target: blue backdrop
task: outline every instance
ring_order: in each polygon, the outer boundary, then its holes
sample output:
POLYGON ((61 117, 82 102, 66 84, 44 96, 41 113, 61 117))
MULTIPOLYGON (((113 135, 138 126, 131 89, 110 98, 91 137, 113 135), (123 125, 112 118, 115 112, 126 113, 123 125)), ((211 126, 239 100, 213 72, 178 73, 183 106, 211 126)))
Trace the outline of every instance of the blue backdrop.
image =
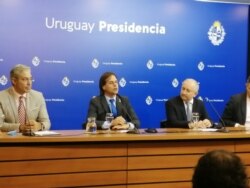
MULTIPOLYGON (((141 121, 142 127, 159 127, 159 122, 165 118, 165 102, 170 98, 179 94, 182 81, 186 78, 191 77, 200 81, 200 91, 198 97, 204 100, 207 96, 221 114, 230 95, 244 91, 245 85, 247 61, 248 13, 249 6, 245 5, 205 3, 189 0, 159 0, 155 1, 147 0, 56 0, 1 0, 0 5, 0 90, 10 87, 9 70, 16 64, 22 63, 31 66, 34 79, 33 88, 43 92, 46 100, 48 110, 52 123, 52 129, 79 129, 86 116, 89 100, 94 96, 99 94, 98 83, 100 75, 106 71, 114 71, 118 76, 120 88, 120 94, 128 96, 141 121)), ((207 110, 214 121, 219 120, 206 101, 207 110)))

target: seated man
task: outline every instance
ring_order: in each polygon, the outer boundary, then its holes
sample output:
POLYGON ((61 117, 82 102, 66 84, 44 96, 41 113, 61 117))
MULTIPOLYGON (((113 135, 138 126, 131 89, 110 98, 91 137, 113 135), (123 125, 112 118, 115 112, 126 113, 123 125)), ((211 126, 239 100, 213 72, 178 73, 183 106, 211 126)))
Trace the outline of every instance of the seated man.
POLYGON ((10 76, 12 87, 9 88, 0 92, 0 115, 4 117, 4 123, 0 126, 1 131, 12 131, 14 130, 22 132, 26 130, 31 130, 35 131, 42 130, 46 130, 50 129, 50 122, 49 117, 47 111, 45 100, 42 93, 31 89, 32 87, 32 78, 31 71, 30 67, 18 64, 10 72, 10 76))
POLYGON ((231 96, 231 97, 226 106, 222 115, 222 118, 226 126, 243 126, 247 125, 250 126, 250 76, 249 76, 246 83, 246 91, 242 93, 231 96))
POLYGON ((246 172, 245 167, 240 158, 233 153, 228 151, 220 150, 215 150, 207 153, 200 158, 194 172, 192 180, 193 188, 248 188, 248 180, 246 172))
POLYGON ((132 129, 140 127, 140 122, 127 97, 125 97, 118 95, 119 86, 118 83, 117 78, 115 74, 111 72, 105 72, 100 78, 99 83, 100 95, 92 99, 91 100, 89 105, 87 117, 95 117, 98 130, 99 129, 107 129, 111 128, 112 130, 127 129, 132 129), (114 117, 111 124, 107 122, 105 118, 107 113, 112 113, 114 117))
POLYGON ((207 111, 206 111, 204 103, 201 100, 194 98, 198 93, 199 89, 199 84, 193 79, 187 79, 183 81, 180 93, 180 95, 170 99, 165 103, 165 105, 167 120, 168 127, 181 128, 203 128, 210 127, 213 125, 212 124, 209 119, 207 111), (199 114, 199 121, 194 123, 193 121, 192 123, 192 112, 195 112, 199 114))

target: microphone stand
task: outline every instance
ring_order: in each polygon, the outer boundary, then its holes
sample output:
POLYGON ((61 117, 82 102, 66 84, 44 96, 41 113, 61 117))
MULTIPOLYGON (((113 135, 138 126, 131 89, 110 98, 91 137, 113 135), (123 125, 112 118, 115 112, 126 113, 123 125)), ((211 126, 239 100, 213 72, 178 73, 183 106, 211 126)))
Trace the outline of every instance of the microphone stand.
MULTIPOLYGON (((132 120, 132 119, 130 115, 125 108, 122 102, 121 96, 117 94, 118 98, 119 98, 119 102, 121 103, 122 110, 123 110, 130 120, 131 122, 132 120)), ((128 132, 126 133, 131 134, 140 134, 139 128, 138 130, 136 126, 134 126, 134 129, 128 130, 128 132)))
MULTIPOLYGON (((27 136, 35 136, 35 133, 32 131, 29 120, 26 107, 24 106, 25 113, 26 119, 27 120, 26 123, 28 123, 29 129, 25 129, 22 131, 22 135, 27 136)), ((25 126, 27 126, 26 124, 25 126)))
MULTIPOLYGON (((222 127, 221 127, 216 131, 219 132, 228 133, 229 131, 226 127, 224 121, 223 120, 216 109, 215 108, 214 106, 207 97, 205 98, 206 100, 210 105, 215 113, 219 119, 221 123, 222 127)), ((218 124, 217 125, 218 127, 218 124)))
POLYGON ((30 129, 24 129, 26 130, 22 131, 22 135, 27 136, 35 136, 35 133, 30 129))

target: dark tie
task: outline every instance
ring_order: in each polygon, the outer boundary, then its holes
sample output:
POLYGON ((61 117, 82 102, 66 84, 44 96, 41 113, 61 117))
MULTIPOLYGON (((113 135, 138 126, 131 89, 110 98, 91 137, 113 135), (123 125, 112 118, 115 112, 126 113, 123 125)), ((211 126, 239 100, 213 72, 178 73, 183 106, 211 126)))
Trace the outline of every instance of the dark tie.
POLYGON ((111 112, 112 112, 114 117, 118 116, 117 115, 117 111, 116 107, 114 103, 115 103, 115 100, 113 99, 108 100, 110 101, 111 107, 111 112))
POLYGON ((24 97, 22 96, 20 96, 19 99, 18 114, 19 122, 21 125, 25 125, 26 123, 26 118, 25 107, 23 101, 24 97))
POLYGON ((187 119, 187 121, 191 121, 192 117, 192 113, 190 105, 192 104, 188 102, 186 102, 186 107, 187 105, 186 109, 187 119))

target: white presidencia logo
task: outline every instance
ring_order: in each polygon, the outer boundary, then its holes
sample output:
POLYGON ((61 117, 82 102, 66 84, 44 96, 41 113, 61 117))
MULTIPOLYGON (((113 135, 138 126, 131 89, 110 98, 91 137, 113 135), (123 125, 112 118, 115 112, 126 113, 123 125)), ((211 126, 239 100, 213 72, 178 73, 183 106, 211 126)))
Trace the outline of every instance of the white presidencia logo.
POLYGON ((172 82, 172 86, 176 88, 177 86, 178 88, 179 82, 176 78, 175 78, 172 82))
POLYGON ((226 33, 223 26, 222 25, 219 21, 215 21, 211 27, 210 28, 208 32, 208 37, 212 44, 216 46, 219 46, 224 40, 224 36, 225 38, 226 33))
POLYGON ((150 96, 148 96, 145 101, 146 101, 147 106, 148 105, 151 105, 153 101, 152 97, 150 96))
POLYGON ((205 67, 204 63, 201 61, 200 61, 198 65, 198 69, 201 71, 203 71, 205 67))
POLYGON ((40 64, 40 60, 36 55, 34 58, 33 56, 32 63, 34 66, 38 66, 40 64))
POLYGON ((63 86, 67 87, 70 83, 70 81, 68 77, 64 77, 62 80, 62 82, 63 86))
POLYGON ((125 78, 121 78, 119 82, 120 87, 125 87, 127 82, 126 82, 125 78))
POLYGON ((150 71, 154 66, 154 64, 152 60, 148 60, 147 65, 147 67, 150 71))
POLYGON ((0 84, 2 85, 6 85, 8 81, 7 77, 4 75, 3 74, 0 78, 0 84))
POLYGON ((96 69, 97 68, 99 67, 99 61, 96 59, 95 58, 92 62, 92 67, 96 69))

